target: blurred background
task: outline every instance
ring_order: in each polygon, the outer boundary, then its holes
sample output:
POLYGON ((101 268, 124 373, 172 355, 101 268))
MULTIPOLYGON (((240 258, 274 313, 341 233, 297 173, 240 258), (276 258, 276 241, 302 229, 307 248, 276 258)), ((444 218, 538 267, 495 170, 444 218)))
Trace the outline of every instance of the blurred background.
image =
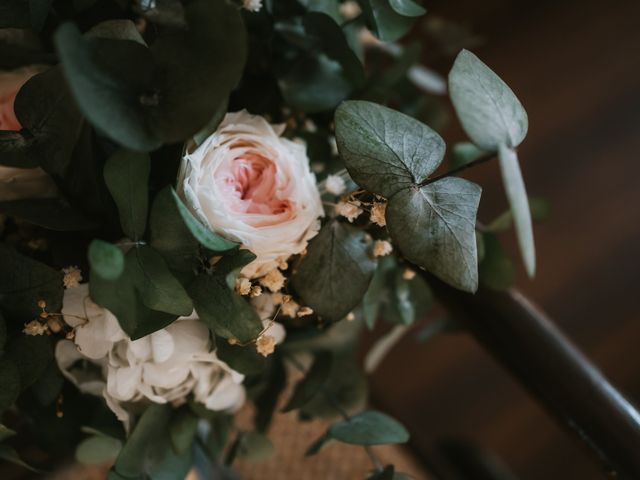
MULTIPOLYGON (((521 100, 529 115, 529 135, 518 151, 529 194, 547 198, 553 207, 550 219, 535 229, 539 271, 534 281, 527 280, 519 263, 517 286, 544 309, 554 321, 631 400, 640 404, 640 315, 637 304, 640 287, 640 187, 640 28, 640 1, 626 1, 520 0, 432 0, 425 2, 429 12, 414 35, 443 28, 441 20, 457 22, 472 32, 472 50, 507 82, 521 100)), ((419 344, 407 335, 380 366, 373 379, 373 402, 405 423, 412 432, 411 451, 427 463, 434 459, 442 442, 468 441, 497 455, 518 479, 603 479, 597 464, 529 398, 526 392, 470 338, 464 335, 441 335, 426 344, 419 344)), ((484 186, 479 219, 489 220, 506 207, 496 163, 488 163, 465 175, 484 186)), ((429 49, 429 39, 423 53, 425 63, 445 75, 453 59, 429 49)), ((449 145, 465 137, 453 120, 443 136, 449 145)), ((519 262, 513 237, 505 239, 513 260, 519 262)))

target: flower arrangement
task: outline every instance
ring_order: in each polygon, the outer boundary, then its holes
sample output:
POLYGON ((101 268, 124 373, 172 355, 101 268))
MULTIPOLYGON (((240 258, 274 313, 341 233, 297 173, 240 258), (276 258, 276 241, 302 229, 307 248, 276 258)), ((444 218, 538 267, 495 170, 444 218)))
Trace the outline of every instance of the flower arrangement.
MULTIPOLYGON (((373 329, 378 321, 408 327, 422 318, 433 303, 429 284, 434 279, 473 294, 480 283, 501 290, 513 282, 513 267, 496 236, 514 225, 527 273, 536 271, 531 218, 543 208, 527 198, 516 151, 528 131, 526 112, 510 88, 469 50, 460 51, 446 81, 420 64, 417 45, 399 42, 426 11, 419 0, 300 1, 221 0, 98 0, 81 2, 8 2, 0 18, 0 316, 0 457, 34 468, 48 468, 47 460, 77 448, 79 459, 112 460, 111 479, 182 478, 194 467, 207 479, 258 444, 263 445, 291 368, 305 373, 283 409, 298 410, 301 418, 327 418, 327 433, 308 449, 311 456, 333 441, 364 446, 406 442, 410 434, 397 420, 367 407, 366 376, 354 347, 363 328, 373 329), (489 225, 476 220, 482 188, 458 176, 462 170, 497 157, 511 209, 489 225), (471 143, 454 144, 445 168, 445 142, 435 130, 446 92, 471 143), (256 410, 252 431, 233 429, 234 413, 250 402, 256 410), (37 466, 15 446, 31 440, 46 454, 37 466)), ((402 478, 392 466, 376 465, 369 478, 402 478)), ((364 362, 367 370, 380 361, 382 349, 374 347, 364 362)))

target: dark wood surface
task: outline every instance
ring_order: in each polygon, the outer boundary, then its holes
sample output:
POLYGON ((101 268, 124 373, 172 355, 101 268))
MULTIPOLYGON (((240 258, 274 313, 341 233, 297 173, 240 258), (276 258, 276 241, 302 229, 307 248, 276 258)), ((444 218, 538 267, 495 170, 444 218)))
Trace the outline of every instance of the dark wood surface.
MULTIPOLYGON (((530 132, 519 153, 529 193, 546 197, 553 205, 552 219, 536 229, 538 273, 534 281, 526 280, 519 265, 519 287, 545 309, 558 326, 592 359, 607 377, 633 400, 640 401, 640 314, 637 302, 640 295, 640 47, 640 1, 511 1, 502 0, 449 2, 436 0, 429 2, 430 14, 463 21, 486 42, 473 50, 507 81, 525 105, 530 118, 530 132)), ((374 400, 406 423, 412 431, 414 449, 425 458, 433 455, 435 444, 445 438, 466 439, 497 454, 520 479, 603 479, 597 464, 532 401, 525 391, 467 335, 446 335, 422 346, 407 336, 392 353, 373 378, 374 400)), ((497 165, 489 163, 468 176, 484 186, 480 219, 489 220, 505 206, 497 165)), ((427 51, 424 57, 446 73, 452 60, 427 51)), ((444 133, 448 144, 465 138, 456 126, 444 133)), ((506 236, 508 248, 517 259, 513 238, 506 236)))

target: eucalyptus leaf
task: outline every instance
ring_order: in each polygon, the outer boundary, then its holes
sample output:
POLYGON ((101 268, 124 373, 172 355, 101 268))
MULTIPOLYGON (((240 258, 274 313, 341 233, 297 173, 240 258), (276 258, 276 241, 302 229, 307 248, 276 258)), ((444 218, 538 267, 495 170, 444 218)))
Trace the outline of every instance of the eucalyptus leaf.
POLYGON ((120 440, 106 436, 92 436, 84 440, 76 447, 75 458, 79 463, 87 465, 98 465, 107 463, 113 461, 118 455, 122 447, 122 443, 120 440))
POLYGON ((488 151, 497 151, 500 144, 512 148, 517 147, 525 137, 528 129, 528 121, 526 112, 512 90, 488 67, 472 53, 466 50, 462 50, 457 57, 449 74, 449 88, 451 99, 457 114, 466 133, 479 148, 488 151))
POLYGON ((120 150, 110 157, 104 168, 104 178, 111 194, 118 207, 122 229, 127 236, 136 241, 142 237, 146 229, 148 204, 148 181, 150 170, 150 160, 148 155, 125 150, 120 150))
POLYGON ((147 46, 145 42, 133 21, 128 19, 113 19, 101 22, 91 28, 86 34, 87 37, 105 38, 134 41, 144 46, 147 46))
POLYGON ((375 445, 397 443, 406 443, 409 439, 409 432, 398 421, 387 415, 377 411, 365 411, 346 420, 331 425, 328 431, 328 436, 334 439, 347 443, 361 445, 375 445))
POLYGON ((0 413, 3 413, 7 409, 12 406, 17 399, 21 389, 20 376, 19 370, 13 361, 4 358, 0 360, 0 384, 2 384, 2 388, 0 390, 0 413))
POLYGON ((444 141, 436 132, 415 119, 396 111, 374 103, 362 101, 347 101, 340 105, 335 114, 337 145, 351 178, 363 188, 389 198, 399 191, 416 184, 428 177, 442 162, 445 149, 444 141))
POLYGON ((475 236, 476 215, 482 189, 476 184, 460 178, 448 177, 420 188, 408 188, 394 195, 389 202, 386 212, 387 228, 404 256, 410 261, 424 267, 444 281, 455 287, 468 292, 475 292, 478 286, 477 251, 475 236))
POLYGON ((459 168, 476 160, 487 154, 487 152, 479 148, 472 143, 468 142, 461 142, 454 145, 451 151, 450 158, 450 167, 453 169, 459 168))
POLYGON ((230 345, 226 339, 222 337, 216 337, 216 353, 218 357, 227 364, 230 368, 245 375, 254 375, 263 372, 267 364, 267 359, 258 353, 254 345, 241 346, 237 345, 230 345))
POLYGON ((208 275, 204 274, 198 276, 188 288, 196 310, 200 318, 215 334, 224 338, 234 337, 242 343, 249 342, 256 339, 262 328, 262 324, 256 312, 245 299, 229 288, 224 275, 208 275))
POLYGON ((174 201, 183 220, 192 235, 205 247, 216 252, 223 252, 238 247, 238 244, 222 237, 204 226, 188 209, 173 189, 172 192, 174 201))
POLYGON ((504 251, 497 237, 490 233, 483 233, 485 253, 483 260, 479 264, 480 283, 494 290, 503 290, 507 289, 513 285, 515 276, 513 266, 509 258, 504 251))
POLYGON ((38 302, 44 299, 50 312, 56 312, 61 310, 63 293, 62 273, 44 264, 18 253, 11 247, 4 244, 0 244, 0 291, 0 307, 7 321, 14 320, 23 323, 37 317, 41 311, 38 302))
POLYGON ((174 315, 188 316, 193 312, 193 304, 187 292, 169 270, 162 256, 152 248, 148 246, 131 249, 128 257, 131 261, 127 274, 133 276, 133 281, 139 291, 144 305, 150 309, 174 315))
POLYGON ((187 226, 176 202, 172 188, 168 186, 157 194, 152 205, 149 223, 150 233, 150 245, 163 256, 169 267, 174 270, 182 272, 192 272, 197 265, 198 255, 198 241, 187 226))
POLYGON ((531 277, 535 276, 536 262, 535 247, 533 233, 532 219, 527 194, 519 164, 518 156, 514 149, 505 146, 501 144, 498 151, 498 155, 501 173, 507 197, 509 201, 514 222, 517 239, 527 273, 531 277))
POLYGON ((313 364, 303 379, 295 385, 293 393, 282 411, 287 412, 297 409, 303 406, 307 403, 322 389, 328 378, 331 370, 332 362, 332 355, 328 352, 321 352, 316 357, 313 364))
POLYGON ((389 0, 389 3, 392 9, 397 13, 404 16, 411 17, 416 17, 424 15, 426 13, 426 9, 421 5, 417 2, 413 0, 389 0))
POLYGON ((292 278, 292 285, 302 298, 305 304, 309 306, 319 315, 333 321, 341 320, 359 303, 367 290, 376 267, 376 262, 370 254, 370 243, 365 240, 363 232, 355 228, 339 222, 333 221, 324 226, 308 248, 307 254, 301 261, 297 271, 292 278))
POLYGON ((259 392, 254 401, 256 408, 256 413, 254 419, 254 424, 257 431, 261 433, 266 433, 269 429, 278 405, 280 396, 287 386, 287 373, 279 351, 272 356, 270 356, 268 364, 269 367, 266 375, 263 373, 264 388, 259 392))
POLYGON ((123 272, 125 263, 124 256, 121 249, 115 245, 95 238, 89 245, 88 254, 89 263, 93 272, 107 280, 117 280, 123 272))
POLYGON ((365 80, 365 75, 363 67, 359 59, 350 47, 342 30, 335 20, 326 14, 317 12, 310 12, 303 17, 303 23, 306 32, 310 35, 314 36, 320 40, 321 47, 328 57, 340 63, 345 75, 355 87, 361 87, 365 80))
POLYGON ((165 435, 171 413, 171 407, 167 404, 152 404, 144 410, 134 429, 121 450, 115 462, 114 469, 120 475, 126 477, 137 477, 144 473, 149 454, 153 448, 159 436, 165 435))
POLYGON ((408 33, 414 23, 414 18, 399 14, 390 4, 390 0, 363 0, 359 2, 365 15, 368 24, 371 29, 379 39, 385 42, 395 42, 408 33))
POLYGON ((306 7, 309 12, 321 12, 330 16, 334 21, 339 22, 344 19, 340 13, 339 0, 299 0, 300 3, 306 7))
POLYGON ((191 448, 196 436, 198 423, 198 418, 187 408, 181 408, 172 418, 169 426, 169 430, 172 447, 175 453, 179 454, 183 453, 191 448))

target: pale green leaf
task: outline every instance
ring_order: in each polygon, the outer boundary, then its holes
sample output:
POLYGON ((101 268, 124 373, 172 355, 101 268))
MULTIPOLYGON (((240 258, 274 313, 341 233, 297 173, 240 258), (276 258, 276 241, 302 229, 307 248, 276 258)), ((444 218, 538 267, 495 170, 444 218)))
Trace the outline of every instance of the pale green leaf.
POLYGON ((421 5, 417 2, 413 0, 389 0, 389 3, 392 9, 397 13, 404 16, 411 17, 416 17, 424 15, 426 13, 426 9, 421 5))
POLYGON ((528 125, 527 115, 520 102, 510 88, 487 66, 472 53, 463 49, 458 56, 449 75, 449 87, 451 99, 464 130, 474 143, 483 150, 497 151, 500 144, 513 148, 518 146, 526 136, 528 125))
POLYGON ((107 280, 115 280, 120 277, 124 270, 124 255, 121 249, 110 243, 95 238, 89 245, 88 254, 89 263, 93 272, 107 280))
POLYGON ((346 420, 331 425, 328 431, 328 436, 334 439, 347 443, 361 445, 374 445, 398 443, 406 443, 409 439, 409 432, 398 421, 387 415, 377 411, 365 411, 346 420))
POLYGON ((84 440, 76 447, 75 456, 76 460, 81 463, 87 465, 96 465, 109 463, 117 457, 123 444, 120 440, 106 436, 93 436, 84 440))
POLYGON ((533 232, 531 213, 525 187, 520 168, 517 154, 514 149, 505 146, 501 144, 498 151, 499 155, 499 162, 504 186, 514 220, 516 235, 527 273, 531 277, 535 276, 536 262, 535 248, 533 232))
POLYGON ((414 23, 415 19, 398 13, 391 6, 389 0, 364 0, 359 2, 363 9, 365 17, 370 28, 379 39, 386 42, 394 42, 398 40, 410 30, 414 23))
POLYGON ((454 287, 473 293, 478 287, 477 254, 475 231, 476 215, 482 189, 476 184, 460 178, 448 177, 420 188, 408 188, 394 195, 389 202, 386 213, 387 226, 391 235, 399 247, 402 254, 410 261, 423 267, 454 287))

